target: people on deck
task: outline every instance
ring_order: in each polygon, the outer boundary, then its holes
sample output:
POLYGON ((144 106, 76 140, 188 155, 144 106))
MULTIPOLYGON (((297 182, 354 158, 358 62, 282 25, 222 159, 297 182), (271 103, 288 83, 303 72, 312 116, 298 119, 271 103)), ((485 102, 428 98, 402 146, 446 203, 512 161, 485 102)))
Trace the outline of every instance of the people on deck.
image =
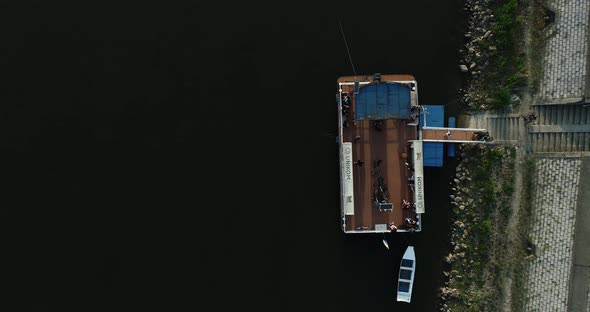
POLYGON ((347 93, 348 94, 344 94, 344 96, 343 100, 344 104, 345 104, 349 105, 351 101, 350 95, 347 93))
POLYGON ((373 124, 375 129, 378 131, 382 131, 383 124, 383 120, 375 120, 373 124))
POLYGON ((406 225, 411 226, 416 224, 416 221, 411 218, 405 218, 405 221, 406 225))
POLYGON ((390 222, 389 227, 391 232, 396 232, 398 228, 396 227, 398 226, 395 226, 394 222, 390 222))

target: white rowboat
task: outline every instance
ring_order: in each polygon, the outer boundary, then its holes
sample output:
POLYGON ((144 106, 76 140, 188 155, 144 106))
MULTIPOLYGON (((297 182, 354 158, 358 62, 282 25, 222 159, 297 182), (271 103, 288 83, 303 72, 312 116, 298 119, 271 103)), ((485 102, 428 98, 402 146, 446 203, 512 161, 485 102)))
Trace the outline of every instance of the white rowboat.
POLYGON ((397 301, 406 302, 410 303, 411 299, 415 270, 416 260, 413 246, 408 246, 403 256, 400 264, 400 268, 398 280, 397 295, 397 301))

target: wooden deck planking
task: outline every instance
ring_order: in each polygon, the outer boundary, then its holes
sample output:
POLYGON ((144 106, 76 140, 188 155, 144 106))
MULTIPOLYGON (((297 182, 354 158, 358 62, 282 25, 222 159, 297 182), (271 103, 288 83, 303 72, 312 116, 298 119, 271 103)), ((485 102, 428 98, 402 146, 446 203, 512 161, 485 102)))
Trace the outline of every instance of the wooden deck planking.
POLYGON ((401 224, 405 215, 401 208, 402 199, 412 200, 407 181, 410 175, 401 156, 403 152, 410 153, 406 149, 408 140, 416 138, 408 134, 415 131, 415 126, 411 127, 406 126, 404 120, 389 120, 385 123, 384 132, 380 132, 372 128, 371 121, 357 121, 357 127, 344 130, 348 133, 346 140, 351 142, 356 135, 361 135, 361 140, 353 145, 353 160, 364 160, 362 167, 355 166, 353 173, 355 177, 355 215, 351 219, 350 229, 362 226, 372 227, 376 224, 387 224, 392 221, 397 225, 401 224), (376 177, 371 174, 373 163, 377 159, 382 159, 380 170, 385 179, 390 196, 390 201, 395 206, 392 212, 382 212, 372 207, 371 195, 373 185, 376 181, 376 177), (407 127, 407 131, 398 131, 400 126, 407 127))
POLYGON ((452 129, 450 138, 445 137, 448 130, 430 129, 423 129, 422 132, 422 140, 451 140, 470 141, 474 141, 473 136, 475 131, 467 130, 462 130, 452 129))

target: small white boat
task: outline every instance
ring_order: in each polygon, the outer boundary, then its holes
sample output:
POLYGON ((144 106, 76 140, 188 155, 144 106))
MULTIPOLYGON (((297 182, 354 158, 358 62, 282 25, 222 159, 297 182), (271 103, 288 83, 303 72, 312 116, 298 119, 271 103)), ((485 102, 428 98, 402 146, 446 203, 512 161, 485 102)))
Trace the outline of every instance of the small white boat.
POLYGON ((401 261, 399 275, 398 280, 397 297, 397 301, 407 302, 410 303, 411 299, 413 285, 415 270, 415 255, 413 246, 408 246, 403 256, 401 261))
POLYGON ((386 239, 384 237, 383 242, 384 246, 388 249, 390 249, 389 245, 386 239))

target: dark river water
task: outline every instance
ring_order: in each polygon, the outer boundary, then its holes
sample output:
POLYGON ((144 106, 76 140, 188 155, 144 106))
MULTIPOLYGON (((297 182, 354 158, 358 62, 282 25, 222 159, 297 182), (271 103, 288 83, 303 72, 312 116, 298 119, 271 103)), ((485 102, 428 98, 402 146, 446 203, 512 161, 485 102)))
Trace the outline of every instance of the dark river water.
MULTIPOLYGON (((289 22, 278 22, 277 33, 266 44, 269 48, 292 41, 283 37, 285 33, 293 34, 294 40, 283 54, 277 54, 276 76, 285 70, 284 63, 297 76, 277 93, 296 97, 287 101, 291 116, 278 118, 290 120, 294 134, 283 137, 294 145, 283 150, 285 157, 278 157, 273 163, 277 170, 287 170, 283 200, 279 199, 276 213, 264 217, 265 222, 277 222, 285 227, 271 234, 276 238, 269 249, 272 283, 264 297, 271 300, 274 311, 296 311, 318 309, 333 311, 434 311, 436 291, 442 282, 442 270, 449 228, 448 182, 450 168, 429 168, 425 171, 427 212, 423 220, 424 232, 414 235, 388 235, 391 251, 386 250, 381 242, 382 236, 347 236, 339 231, 338 184, 332 183, 338 179, 337 150, 332 138, 316 138, 325 133, 333 133, 335 117, 331 103, 333 94, 325 90, 337 76, 353 74, 342 38, 338 33, 337 17, 341 18, 357 73, 408 73, 416 76, 419 87, 419 100, 423 104, 453 104, 462 79, 457 68, 459 57, 457 52, 462 36, 461 1, 370 1, 366 2, 343 2, 330 8, 320 8, 311 4, 305 8, 293 6, 289 22), (416 248, 417 268, 412 304, 396 303, 396 283, 401 255, 410 242, 416 248), (289 220, 277 220, 283 215, 289 220), (290 202, 283 206, 284 199, 290 202)), ((456 112, 456 108, 450 105, 446 111, 456 112)))
POLYGON ((140 4, 20 3, 5 9, 3 64, 5 73, 3 119, 6 190, 4 212, 18 215, 4 218, 3 241, 15 251, 7 253, 16 276, 9 280, 16 293, 29 293, 23 305, 37 311, 61 311, 69 307, 82 311, 128 311, 140 309, 222 311, 239 308, 260 311, 433 311, 436 288, 440 286, 443 255, 448 234, 448 168, 426 168, 426 211, 421 234, 387 236, 392 250, 385 250, 379 235, 346 236, 339 227, 339 194, 334 93, 338 76, 353 74, 338 23, 341 19, 357 73, 412 74, 417 78, 421 104, 453 104, 461 81, 458 65, 463 23, 460 1, 374 1, 325 3, 318 1, 275 2, 197 1, 193 3, 145 2, 140 4), (417 267, 412 304, 395 303, 396 281, 400 258, 408 243, 416 247, 417 267))

